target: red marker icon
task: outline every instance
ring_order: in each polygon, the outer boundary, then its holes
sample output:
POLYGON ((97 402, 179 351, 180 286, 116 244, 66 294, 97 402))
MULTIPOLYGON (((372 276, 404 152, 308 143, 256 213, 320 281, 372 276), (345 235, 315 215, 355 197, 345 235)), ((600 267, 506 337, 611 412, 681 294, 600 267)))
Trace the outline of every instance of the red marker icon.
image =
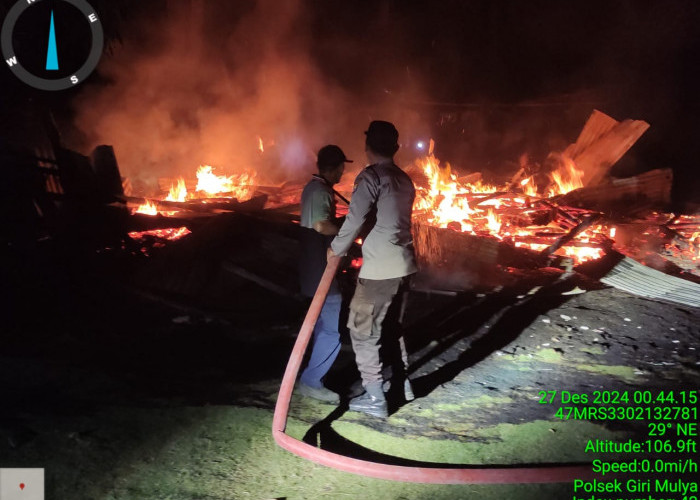
POLYGON ((20 483, 19 486, 22 491, 25 487, 25 484, 24 483, 20 483))

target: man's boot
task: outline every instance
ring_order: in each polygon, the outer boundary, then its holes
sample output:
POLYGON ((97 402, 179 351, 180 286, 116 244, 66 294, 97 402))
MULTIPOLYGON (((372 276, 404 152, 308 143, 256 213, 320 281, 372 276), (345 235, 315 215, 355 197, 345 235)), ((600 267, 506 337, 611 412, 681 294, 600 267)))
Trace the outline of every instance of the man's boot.
POLYGON ((350 400, 349 405, 349 410, 361 412, 380 418, 386 418, 388 415, 387 402, 383 391, 381 382, 375 382, 365 386, 365 393, 350 400))
POLYGON ((408 378, 405 378, 404 383, 404 396, 406 401, 413 401, 415 398, 415 394, 414 396, 412 385, 408 378))
MULTIPOLYGON (((403 385, 403 393, 405 401, 408 402, 413 401, 415 398, 413 391, 412 385, 409 379, 405 377, 403 385)), ((391 385, 391 380, 385 380, 382 386, 384 393, 388 393, 391 389, 392 383, 391 385)))

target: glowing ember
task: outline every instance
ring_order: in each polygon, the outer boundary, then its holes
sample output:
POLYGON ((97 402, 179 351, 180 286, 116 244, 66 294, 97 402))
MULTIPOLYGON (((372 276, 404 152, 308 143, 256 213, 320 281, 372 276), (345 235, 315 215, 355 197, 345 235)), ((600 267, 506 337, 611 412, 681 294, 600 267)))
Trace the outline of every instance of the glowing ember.
POLYGON ((128 233, 128 236, 135 240, 143 240, 148 237, 164 239, 172 241, 177 240, 191 233, 191 232, 187 227, 183 226, 178 228, 172 228, 160 229, 128 233))
POLYGON ((262 138, 259 135, 258 137, 258 148, 261 153, 265 152, 264 151, 264 146, 262 138))
POLYGON ((157 205, 150 200, 146 200, 146 202, 140 205, 131 212, 134 213, 139 213, 149 215, 157 215, 158 213, 157 205))

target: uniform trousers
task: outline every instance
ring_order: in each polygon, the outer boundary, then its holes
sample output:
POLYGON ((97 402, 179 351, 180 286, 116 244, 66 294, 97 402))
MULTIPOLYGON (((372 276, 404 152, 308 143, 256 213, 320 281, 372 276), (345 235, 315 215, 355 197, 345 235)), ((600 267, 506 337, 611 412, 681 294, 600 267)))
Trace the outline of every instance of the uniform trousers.
MULTIPOLYGON (((391 304, 398 293, 407 284, 410 276, 379 280, 374 280, 359 278, 356 289, 349 307, 348 327, 357 365, 361 375, 363 386, 366 387, 371 384, 382 383, 383 379, 382 371, 383 365, 380 355, 380 349, 382 345, 382 328, 391 304)), ((404 371, 408 368, 408 361, 403 337, 401 335, 398 339, 404 371)))

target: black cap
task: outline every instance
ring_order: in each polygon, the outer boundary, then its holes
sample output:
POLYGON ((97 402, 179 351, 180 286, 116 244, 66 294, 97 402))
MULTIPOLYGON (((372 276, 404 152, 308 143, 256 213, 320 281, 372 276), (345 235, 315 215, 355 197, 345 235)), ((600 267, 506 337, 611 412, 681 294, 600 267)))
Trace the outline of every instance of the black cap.
POLYGON ((385 121, 372 121, 369 126, 366 132, 366 144, 375 152, 384 156, 390 157, 394 155, 399 148, 398 141, 398 131, 392 123, 385 121))
POLYGON ((317 166, 322 167, 335 167, 343 163, 352 163, 352 160, 347 159, 341 148, 335 145, 326 145, 319 150, 317 157, 317 166))

